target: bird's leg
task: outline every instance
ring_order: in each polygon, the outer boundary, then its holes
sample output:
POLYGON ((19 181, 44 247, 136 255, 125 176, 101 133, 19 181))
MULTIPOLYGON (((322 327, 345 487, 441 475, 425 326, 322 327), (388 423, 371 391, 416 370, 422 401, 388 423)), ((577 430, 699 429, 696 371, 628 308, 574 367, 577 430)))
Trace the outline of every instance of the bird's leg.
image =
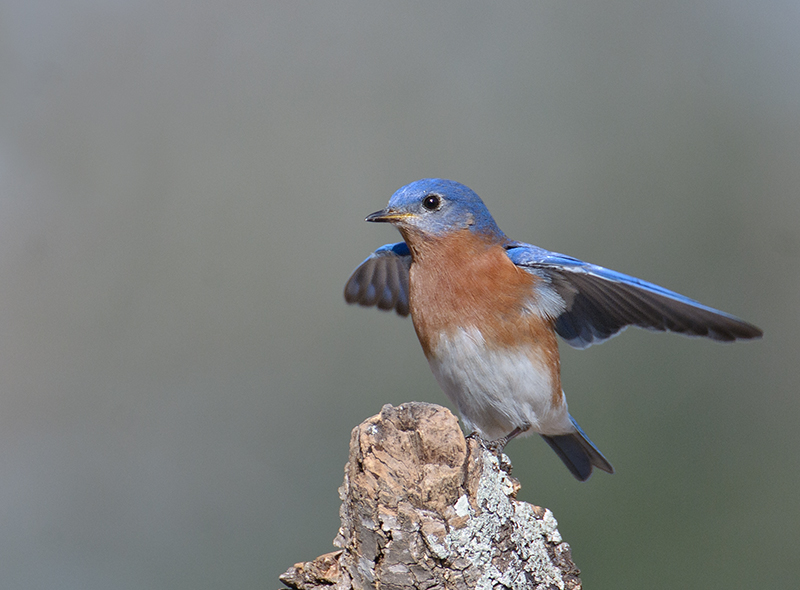
POLYGON ((498 456, 502 453, 506 445, 517 436, 527 431, 531 428, 531 424, 524 424, 523 426, 515 427, 510 433, 503 437, 490 441, 484 441, 476 431, 470 434, 467 438, 477 438, 485 448, 494 454, 498 456))
POLYGON ((531 424, 524 424, 524 425, 516 427, 507 435, 496 440, 491 442, 498 446, 501 452, 507 444, 513 439, 519 435, 527 431, 531 428, 531 424))

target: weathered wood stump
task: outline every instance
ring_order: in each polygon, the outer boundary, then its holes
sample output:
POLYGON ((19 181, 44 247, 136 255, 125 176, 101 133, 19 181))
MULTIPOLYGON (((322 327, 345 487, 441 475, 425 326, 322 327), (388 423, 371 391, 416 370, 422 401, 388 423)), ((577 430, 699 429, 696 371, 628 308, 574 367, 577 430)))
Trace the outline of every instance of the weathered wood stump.
POLYGON ((562 540, 551 511, 516 500, 519 482, 511 477, 508 459, 489 452, 477 440, 465 439, 453 414, 441 406, 414 402, 395 407, 389 405, 353 430, 343 484, 339 491, 342 502, 340 531, 333 543, 341 550, 293 566, 279 579, 290 588, 308 590, 325 588, 331 590, 374 588, 471 589, 475 588, 580 589, 579 571, 572 561, 569 545, 562 540))

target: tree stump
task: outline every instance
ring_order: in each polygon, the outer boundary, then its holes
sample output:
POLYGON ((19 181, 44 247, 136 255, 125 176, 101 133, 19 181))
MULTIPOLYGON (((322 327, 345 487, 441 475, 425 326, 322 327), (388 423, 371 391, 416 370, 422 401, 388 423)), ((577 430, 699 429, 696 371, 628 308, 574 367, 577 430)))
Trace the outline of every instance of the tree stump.
POLYGON ((510 476, 510 464, 506 455, 497 456, 484 448, 477 439, 465 439, 454 415, 444 407, 415 402, 393 407, 389 405, 353 430, 343 484, 339 491, 342 502, 340 510, 341 526, 334 543, 340 550, 320 556, 314 561, 296 564, 279 578, 287 587, 304 590, 341 590, 373 588, 423 589, 580 589, 579 571, 572 561, 569 545, 562 540, 551 511, 516 500, 519 482, 510 476))

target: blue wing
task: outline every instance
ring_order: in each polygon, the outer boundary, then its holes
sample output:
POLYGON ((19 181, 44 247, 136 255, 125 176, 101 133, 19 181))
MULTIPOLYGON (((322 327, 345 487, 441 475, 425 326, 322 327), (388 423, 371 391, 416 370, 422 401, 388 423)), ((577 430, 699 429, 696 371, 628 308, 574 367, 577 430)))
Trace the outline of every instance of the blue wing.
POLYGON ((520 242, 509 242, 505 246, 510 259, 518 266, 541 277, 564 301, 565 309, 556 319, 555 326, 556 332, 573 347, 584 348, 612 337, 630 325, 654 330, 676 332, 691 336, 707 337, 721 342, 762 337, 762 331, 752 324, 654 284, 608 269, 520 242))
POLYGON ((382 245, 358 266, 346 283, 344 296, 347 303, 365 306, 375 306, 383 310, 395 310, 400 316, 407 316, 409 312, 409 271, 411 263, 411 254, 406 242, 382 245))

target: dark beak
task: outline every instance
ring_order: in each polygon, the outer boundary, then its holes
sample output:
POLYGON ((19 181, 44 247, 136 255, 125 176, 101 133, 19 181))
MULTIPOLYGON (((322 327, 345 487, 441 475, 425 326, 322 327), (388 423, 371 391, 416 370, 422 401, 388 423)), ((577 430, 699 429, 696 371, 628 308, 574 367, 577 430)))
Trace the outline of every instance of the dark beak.
POLYGON ((384 209, 370 214, 365 218, 366 221, 371 222, 389 222, 389 223, 401 220, 410 217, 411 214, 402 212, 398 212, 388 209, 384 209))

